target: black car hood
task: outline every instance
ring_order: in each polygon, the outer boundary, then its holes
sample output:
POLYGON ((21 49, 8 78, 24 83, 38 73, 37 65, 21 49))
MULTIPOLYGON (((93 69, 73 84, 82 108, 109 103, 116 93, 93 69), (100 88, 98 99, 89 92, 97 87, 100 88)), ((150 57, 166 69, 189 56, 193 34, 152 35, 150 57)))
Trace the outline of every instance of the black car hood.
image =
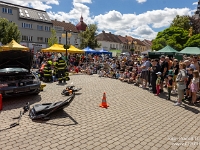
POLYGON ((33 55, 31 52, 24 51, 18 50, 12 50, 8 51, 1 51, 0 54, 0 69, 9 68, 23 68, 28 70, 29 72, 30 70, 32 65, 33 55))

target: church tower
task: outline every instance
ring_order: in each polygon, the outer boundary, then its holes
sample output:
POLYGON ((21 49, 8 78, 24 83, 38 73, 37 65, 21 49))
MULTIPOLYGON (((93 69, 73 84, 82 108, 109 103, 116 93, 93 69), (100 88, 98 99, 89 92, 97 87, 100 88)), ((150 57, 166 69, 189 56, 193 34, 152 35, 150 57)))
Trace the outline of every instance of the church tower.
POLYGON ((196 19, 200 19, 200 0, 199 0, 197 6, 197 11, 196 11, 194 16, 196 19))

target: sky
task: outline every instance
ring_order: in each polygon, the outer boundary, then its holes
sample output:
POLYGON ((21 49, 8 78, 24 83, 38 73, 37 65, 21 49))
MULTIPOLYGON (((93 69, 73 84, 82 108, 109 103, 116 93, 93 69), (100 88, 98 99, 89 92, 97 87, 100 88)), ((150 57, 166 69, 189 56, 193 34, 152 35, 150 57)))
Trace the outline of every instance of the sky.
POLYGON ((82 14, 85 24, 96 24, 98 28, 98 33, 101 33, 103 31, 112 33, 118 35, 126 36, 131 36, 135 38, 143 39, 147 39, 151 40, 155 38, 158 32, 162 31, 169 26, 172 21, 176 15, 188 15, 192 16, 197 8, 197 4, 198 0, 0 0, 3 1, 21 5, 43 10, 47 11, 49 15, 52 20, 56 19, 62 21, 70 22, 76 25, 80 20, 82 14))

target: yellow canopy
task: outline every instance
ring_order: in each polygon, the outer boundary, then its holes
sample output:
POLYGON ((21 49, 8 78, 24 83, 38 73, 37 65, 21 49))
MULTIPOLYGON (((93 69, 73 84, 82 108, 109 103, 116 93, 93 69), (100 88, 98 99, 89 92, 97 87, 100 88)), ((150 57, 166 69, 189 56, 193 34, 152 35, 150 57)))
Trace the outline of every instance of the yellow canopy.
POLYGON ((66 52, 66 48, 65 50, 62 44, 55 44, 50 47, 45 49, 40 50, 43 52, 52 52, 65 53, 66 52))
POLYGON ((27 51, 30 49, 27 47, 23 46, 19 44, 14 40, 11 41, 11 42, 5 45, 1 46, 0 47, 0 51, 5 51, 14 50, 18 50, 27 51))
POLYGON ((70 53, 84 53, 84 51, 77 48, 72 45, 71 45, 69 49, 67 49, 67 52, 70 53))

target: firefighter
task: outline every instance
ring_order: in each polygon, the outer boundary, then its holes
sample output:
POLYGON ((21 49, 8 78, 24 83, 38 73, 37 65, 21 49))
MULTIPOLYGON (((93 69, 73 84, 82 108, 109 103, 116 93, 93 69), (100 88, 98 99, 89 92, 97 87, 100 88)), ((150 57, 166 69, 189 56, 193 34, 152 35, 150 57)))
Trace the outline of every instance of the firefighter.
POLYGON ((65 61, 65 60, 62 59, 61 54, 58 54, 58 59, 56 65, 56 71, 58 79, 58 82, 61 83, 62 83, 62 80, 65 84, 66 80, 69 80, 68 74, 66 74, 66 71, 67 65, 65 61))
POLYGON ((50 60, 49 59, 46 63, 46 64, 43 71, 43 78, 44 82, 51 82, 52 80, 52 68, 51 70, 52 61, 50 60))
POLYGON ((57 71, 56 64, 57 66, 57 61, 54 59, 52 66, 53 68, 53 82, 57 82, 56 81, 58 77, 57 75, 57 71))

